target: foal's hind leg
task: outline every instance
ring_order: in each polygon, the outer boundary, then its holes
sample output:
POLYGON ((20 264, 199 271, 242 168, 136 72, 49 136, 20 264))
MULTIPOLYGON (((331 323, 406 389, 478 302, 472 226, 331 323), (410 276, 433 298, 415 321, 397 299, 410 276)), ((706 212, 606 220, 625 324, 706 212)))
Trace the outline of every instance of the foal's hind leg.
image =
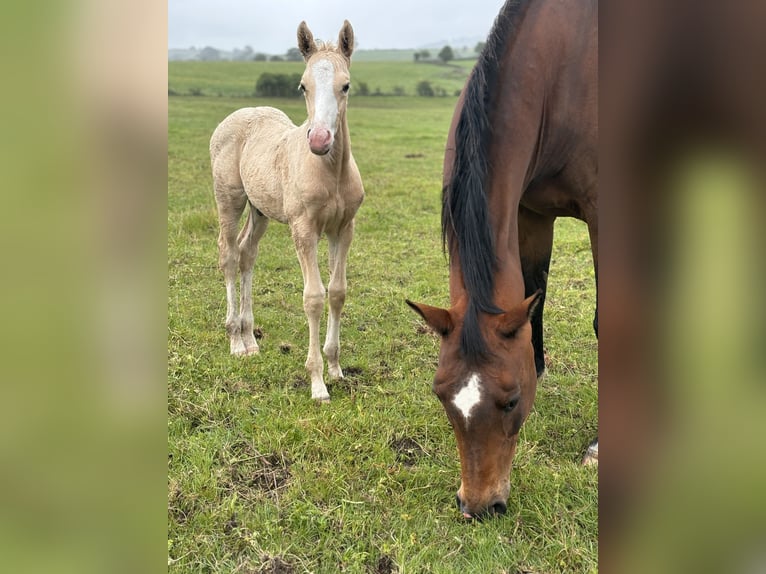
POLYGON ((538 289, 542 289, 542 296, 536 310, 531 319, 532 335, 536 369, 538 378, 542 376, 545 370, 543 335, 543 310, 547 285, 547 280, 552 250, 554 218, 540 215, 520 206, 518 216, 519 238, 519 246, 522 269, 525 286, 525 296, 530 296, 538 289))
POLYGON ((329 301, 329 311, 326 338, 323 350, 328 362, 328 373, 331 378, 343 378, 343 373, 339 364, 339 357, 340 347, 339 338, 341 313, 344 305, 347 290, 346 269, 348 254, 354 231, 354 221, 352 220, 349 225, 342 229, 336 236, 328 235, 329 245, 329 262, 331 277, 328 285, 329 301))
POLYGON ((243 189, 240 194, 216 186, 216 199, 220 229, 218 238, 219 256, 219 266, 223 272, 226 287, 227 311, 225 324, 227 333, 230 339, 230 352, 234 355, 241 355, 246 354, 246 348, 241 335, 241 321, 237 308, 236 280, 240 257, 239 245, 237 240, 239 221, 246 204, 246 196, 243 189))
POLYGON ((268 218, 262 214, 251 204, 246 223, 239 235, 238 240, 240 255, 240 301, 241 335, 246 355, 259 353, 259 347, 253 332, 254 320, 252 306, 253 271, 258 252, 258 244, 268 226, 268 218))

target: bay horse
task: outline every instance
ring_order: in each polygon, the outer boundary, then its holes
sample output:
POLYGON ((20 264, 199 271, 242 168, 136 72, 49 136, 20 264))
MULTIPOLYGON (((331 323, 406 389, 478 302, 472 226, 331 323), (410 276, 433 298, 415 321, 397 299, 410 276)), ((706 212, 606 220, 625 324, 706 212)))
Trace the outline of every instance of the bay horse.
POLYGON ((456 497, 459 510, 468 519, 506 512, 510 486, 509 478, 520 429, 532 407, 538 379, 545 372, 542 315, 556 216, 574 217, 587 222, 595 268, 597 274, 597 143, 598 119, 597 0, 509 0, 502 8, 456 106, 446 145, 442 201, 442 234, 449 258, 450 309, 445 309, 406 301, 442 339, 433 387, 454 429, 460 457, 461 483, 456 497))
POLYGON ((224 273, 227 301, 226 330, 230 339, 230 350, 232 355, 250 355, 260 352, 253 332, 252 291, 253 269, 258 252, 258 245, 271 219, 289 225, 304 280, 303 304, 309 327, 309 345, 306 367, 310 374, 312 398, 324 402, 329 401, 329 394, 323 378, 324 364, 319 345, 320 320, 324 310, 326 290, 322 283, 318 263, 317 246, 322 233, 327 236, 329 244, 329 316, 324 349, 330 378, 341 378, 343 374, 339 362, 339 335, 341 314, 347 291, 346 262, 354 230, 355 215, 364 198, 362 179, 351 152, 346 113, 350 82, 349 71, 354 44, 353 28, 346 19, 339 33, 337 47, 329 43, 316 43, 305 21, 297 29, 298 46, 306 64, 299 88, 305 97, 308 119, 300 126, 295 126, 285 113, 272 107, 243 108, 232 113, 219 124, 211 137, 210 150, 214 188, 220 231, 218 239, 220 267, 224 273), (237 269, 241 272, 239 309, 235 306, 237 269), (238 232, 241 215, 249 204, 249 211, 243 229, 238 232))

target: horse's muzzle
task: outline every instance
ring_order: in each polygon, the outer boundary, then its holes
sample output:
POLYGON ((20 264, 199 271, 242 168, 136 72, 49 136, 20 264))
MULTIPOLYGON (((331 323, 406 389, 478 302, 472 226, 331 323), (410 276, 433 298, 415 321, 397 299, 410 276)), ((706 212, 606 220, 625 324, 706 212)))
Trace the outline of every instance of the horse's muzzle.
POLYGON ((333 140, 333 136, 330 130, 323 128, 314 128, 307 131, 307 138, 311 152, 317 155, 324 155, 328 153, 332 146, 333 140))
POLYGON ((495 516, 507 514, 507 506, 505 502, 498 500, 491 505, 480 512, 469 512, 457 494, 456 497, 456 503, 458 508, 466 520, 478 520, 478 521, 495 516))

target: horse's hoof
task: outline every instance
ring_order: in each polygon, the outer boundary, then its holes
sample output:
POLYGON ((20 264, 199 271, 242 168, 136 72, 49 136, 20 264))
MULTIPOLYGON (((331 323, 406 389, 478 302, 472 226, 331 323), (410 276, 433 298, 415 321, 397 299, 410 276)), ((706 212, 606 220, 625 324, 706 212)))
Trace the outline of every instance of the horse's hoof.
POLYGON ((588 447, 582 461, 582 466, 594 465, 598 465, 598 442, 595 442, 588 447))
POLYGON ((236 356, 244 356, 248 354, 248 351, 244 345, 240 344, 236 345, 232 344, 230 350, 231 355, 236 356))
POLYGON ((327 396, 317 397, 312 397, 312 398, 316 403, 321 405, 326 404, 330 404, 330 399, 329 395, 325 395, 327 396))
POLYGON ((329 367, 328 365, 328 374, 331 379, 340 379, 344 378, 344 376, 342 370, 339 366, 337 367, 329 367))

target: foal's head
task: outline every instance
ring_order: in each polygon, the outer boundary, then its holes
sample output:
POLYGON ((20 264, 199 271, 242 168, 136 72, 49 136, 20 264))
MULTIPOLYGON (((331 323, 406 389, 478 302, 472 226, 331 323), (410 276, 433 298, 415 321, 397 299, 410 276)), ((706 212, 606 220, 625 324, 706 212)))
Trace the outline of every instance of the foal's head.
POLYGON ((307 64, 300 83, 300 88, 306 100, 308 115, 308 126, 307 137, 310 150, 316 155, 325 155, 331 150, 339 128, 345 120, 345 113, 350 84, 349 66, 354 46, 354 36, 351 24, 346 20, 339 34, 337 47, 330 44, 321 43, 317 45, 305 21, 300 24, 297 32, 298 46, 307 64))
POLYGON ((457 494, 457 506, 467 519, 506 513, 510 484, 510 473, 520 427, 530 412, 535 396, 537 379, 529 319, 539 300, 539 291, 508 311, 495 315, 480 312, 476 323, 465 322, 467 306, 464 299, 448 310, 407 301, 441 337, 439 361, 432 388, 443 406, 455 433, 461 462, 461 484, 457 494), (483 337, 487 350, 482 356, 469 356, 461 344, 463 329, 476 331, 465 335, 483 337))

